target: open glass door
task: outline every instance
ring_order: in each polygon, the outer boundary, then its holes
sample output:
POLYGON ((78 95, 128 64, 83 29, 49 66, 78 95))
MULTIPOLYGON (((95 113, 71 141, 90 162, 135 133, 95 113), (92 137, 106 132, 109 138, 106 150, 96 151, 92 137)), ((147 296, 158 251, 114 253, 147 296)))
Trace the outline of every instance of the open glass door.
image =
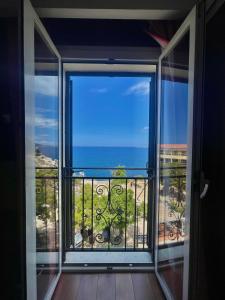
POLYGON ((61 167, 60 135, 61 121, 61 93, 60 89, 61 81, 61 59, 59 54, 34 10, 28 0, 24 1, 24 66, 25 80, 25 113, 26 125, 25 129, 26 143, 26 223, 27 232, 26 234, 27 246, 27 299, 50 299, 58 280, 61 270, 61 167))
POLYGON ((195 35, 196 9, 194 8, 184 22, 169 44, 164 50, 159 59, 158 102, 157 174, 156 227, 157 228, 156 241, 156 274, 168 300, 169 299, 188 299, 189 249, 190 206, 191 182, 192 140, 193 112, 194 67, 195 47, 195 35))

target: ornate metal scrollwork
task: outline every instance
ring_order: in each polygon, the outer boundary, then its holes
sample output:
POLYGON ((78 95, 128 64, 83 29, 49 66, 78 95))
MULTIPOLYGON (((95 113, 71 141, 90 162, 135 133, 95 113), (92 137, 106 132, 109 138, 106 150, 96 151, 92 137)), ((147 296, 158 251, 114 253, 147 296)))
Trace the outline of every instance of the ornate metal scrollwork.
POLYGON ((96 220, 98 221, 103 220, 105 224, 105 228, 102 233, 98 233, 95 238, 95 240, 99 243, 109 242, 112 245, 118 245, 122 242, 122 238, 121 235, 112 236, 112 228, 115 221, 122 221, 124 211, 119 207, 115 207, 111 200, 111 196, 114 191, 114 195, 121 195, 124 191, 123 187, 120 185, 116 185, 112 186, 109 190, 109 187, 105 185, 98 185, 96 188, 96 192, 98 196, 106 195, 107 197, 107 202, 105 207, 103 208, 97 208, 96 211, 96 220))
POLYGON ((184 195, 185 189, 185 181, 182 176, 177 176, 176 180, 177 180, 172 186, 168 187, 168 192, 169 200, 167 201, 166 202, 169 209, 169 217, 175 219, 169 222, 170 223, 168 235, 169 240, 175 240, 179 241, 179 240, 184 238, 185 235, 183 226, 184 226, 183 222, 185 210, 185 193, 184 195))

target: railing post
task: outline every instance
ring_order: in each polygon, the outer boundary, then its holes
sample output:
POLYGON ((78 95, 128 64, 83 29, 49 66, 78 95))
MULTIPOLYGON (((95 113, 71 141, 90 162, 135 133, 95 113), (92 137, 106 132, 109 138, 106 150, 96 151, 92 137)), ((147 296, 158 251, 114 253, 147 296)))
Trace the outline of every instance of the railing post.
POLYGON ((65 211, 64 214, 65 222, 64 226, 65 230, 65 245, 66 249, 69 249, 73 243, 72 223, 73 218, 72 213, 72 201, 73 203, 72 197, 72 193, 73 189, 72 182, 73 178, 72 177, 72 170, 67 168, 65 168, 64 171, 64 185, 63 183, 64 189, 64 199, 63 199, 65 211))
POLYGON ((136 209, 136 193, 137 193, 136 189, 137 187, 136 186, 137 182, 136 181, 136 177, 135 179, 135 204, 134 202, 135 205, 134 210, 135 208, 134 216, 135 220, 134 218, 134 251, 136 248, 136 212, 137 214, 136 209))
POLYGON ((125 202, 126 200, 125 205, 125 251, 127 248, 127 199, 128 201, 127 197, 128 199, 127 195, 128 191, 127 192, 127 187, 128 179, 126 179, 126 193, 125 202))

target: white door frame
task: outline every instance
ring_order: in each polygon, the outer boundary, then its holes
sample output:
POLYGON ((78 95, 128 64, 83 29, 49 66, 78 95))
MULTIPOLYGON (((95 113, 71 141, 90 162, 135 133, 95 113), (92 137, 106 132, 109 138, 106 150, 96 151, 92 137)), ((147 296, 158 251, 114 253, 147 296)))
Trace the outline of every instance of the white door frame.
POLYGON ((156 218, 155 251, 155 272, 161 286, 164 292, 167 299, 173 299, 171 294, 164 281, 161 277, 158 271, 158 216, 159 208, 158 203, 159 203, 160 157, 160 128, 161 114, 160 110, 161 106, 161 62, 163 58, 169 54, 171 50, 173 50, 188 31, 189 31, 190 35, 189 42, 189 59, 188 82, 188 150, 187 157, 188 155, 187 172, 186 199, 185 220, 185 227, 184 256, 183 285, 183 295, 182 300, 188 300, 189 267, 190 229, 190 216, 191 194, 191 180, 192 176, 191 172, 192 168, 192 145, 193 123, 193 110, 194 88, 194 78, 195 56, 195 47, 196 25, 196 7, 194 7, 189 14, 172 39, 162 53, 159 58, 158 87, 158 100, 157 109, 158 113, 157 120, 157 168, 156 207, 156 218))
POLYGON ((35 29, 37 30, 45 42, 58 58, 59 66, 59 80, 58 84, 59 88, 59 238, 59 273, 51 285, 45 299, 50 299, 53 293, 61 273, 62 244, 61 211, 61 185, 62 187, 61 176, 61 120, 61 59, 60 55, 39 18, 32 6, 29 0, 24 0, 24 74, 25 118, 25 168, 26 190, 26 269, 27 299, 30 300, 35 300, 37 297, 36 272, 36 213, 35 190, 35 155, 34 132, 35 119, 34 90, 35 71, 34 42, 34 35, 35 29))

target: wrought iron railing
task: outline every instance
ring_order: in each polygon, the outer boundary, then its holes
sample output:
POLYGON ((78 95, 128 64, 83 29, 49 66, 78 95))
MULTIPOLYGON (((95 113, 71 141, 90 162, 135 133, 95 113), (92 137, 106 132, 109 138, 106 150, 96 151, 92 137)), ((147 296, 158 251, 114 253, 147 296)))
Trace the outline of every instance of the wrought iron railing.
POLYGON ((36 245, 37 251, 57 251, 59 244, 59 223, 58 216, 59 212, 58 201, 58 169, 53 167, 41 167, 36 169, 36 245))
MULTIPOLYGON (((98 176, 93 177, 85 175, 85 168, 78 168, 68 172, 63 176, 63 188, 64 186, 63 202, 64 208, 67 212, 64 226, 66 229, 64 233, 65 243, 65 250, 70 251, 97 251, 101 250, 114 251, 149 251, 150 243, 150 234, 151 230, 149 220, 152 213, 150 209, 154 195, 152 195, 150 190, 152 177, 148 176, 145 169, 126 169, 126 176, 98 176), (137 175, 127 176, 131 170, 133 172, 137 170, 137 175), (143 171, 142 175, 138 175, 143 171)), ((186 194, 186 167, 168 167, 162 169, 160 180, 160 197, 161 215, 159 215, 159 224, 158 233, 160 246, 170 245, 183 242, 185 234, 184 223, 185 202, 186 194)), ((58 215, 58 174, 56 168, 36 168, 36 199, 37 249, 41 251, 58 249, 59 232, 58 215)), ((90 170, 100 169, 98 168, 86 168, 90 170)), ((118 168, 112 168, 112 172, 118 170, 118 168)), ((105 171, 110 168, 104 168, 105 171)))
MULTIPOLYGON (((71 192, 71 207, 70 211, 71 221, 69 236, 68 251, 87 251, 92 250, 96 251, 103 250, 112 251, 116 250, 133 251, 133 250, 142 251, 148 249, 148 216, 149 212, 148 197, 148 187, 149 178, 145 175, 138 177, 127 176, 128 171, 133 171, 136 169, 127 169, 121 168, 122 171, 127 171, 122 174, 115 175, 114 171, 120 170, 120 168, 104 168, 103 170, 112 170, 111 176, 99 176, 93 177, 85 175, 87 171, 100 168, 80 168, 73 171, 73 176, 67 176, 66 180, 70 182, 71 192), (77 176, 81 171, 81 175, 77 176)), ((147 169, 138 169, 137 172, 143 171, 147 169)))
POLYGON ((159 246, 182 244, 184 240, 185 236, 185 219, 186 197, 186 166, 181 166, 179 167, 167 167, 161 168, 160 173, 160 194, 158 206, 159 206, 159 219, 158 236, 159 246))

